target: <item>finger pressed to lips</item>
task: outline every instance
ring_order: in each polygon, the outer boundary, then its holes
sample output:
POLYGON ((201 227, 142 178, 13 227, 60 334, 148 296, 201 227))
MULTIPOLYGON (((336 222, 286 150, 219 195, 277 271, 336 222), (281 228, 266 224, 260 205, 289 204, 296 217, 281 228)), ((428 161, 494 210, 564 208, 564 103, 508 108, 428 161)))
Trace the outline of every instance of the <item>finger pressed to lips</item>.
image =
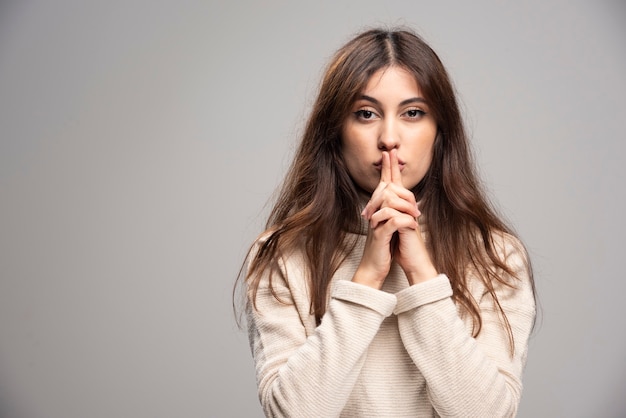
POLYGON ((402 184, 401 171, 401 165, 398 158, 397 154, 397 150, 393 149, 389 152, 385 151, 382 152, 381 167, 381 181, 388 183, 395 183, 400 185, 402 184))
POLYGON ((381 161, 381 175, 379 183, 361 214, 365 218, 369 220, 376 212, 383 208, 389 207, 412 216, 413 218, 417 218, 420 214, 415 201, 415 197, 412 192, 403 187, 400 163, 397 154, 397 150, 393 149, 390 152, 383 151, 381 161))

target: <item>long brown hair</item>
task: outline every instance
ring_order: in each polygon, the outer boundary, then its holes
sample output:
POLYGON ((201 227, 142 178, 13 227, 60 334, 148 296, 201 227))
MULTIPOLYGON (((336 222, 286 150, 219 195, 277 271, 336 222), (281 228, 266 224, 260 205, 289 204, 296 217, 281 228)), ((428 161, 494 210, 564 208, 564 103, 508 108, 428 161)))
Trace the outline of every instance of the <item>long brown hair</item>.
POLYGON ((446 273, 451 280, 454 301, 473 317, 474 335, 479 334, 482 323, 479 309, 468 288, 467 277, 470 268, 482 280, 500 312, 512 346, 512 331, 493 288, 496 281, 511 286, 501 279, 498 270, 514 274, 495 249, 494 235, 500 233, 512 234, 511 229, 502 221, 486 198, 478 180, 454 90, 444 66, 436 54, 419 36, 406 29, 391 31, 374 28, 358 35, 337 51, 326 71, 314 106, 294 158, 266 225, 266 230, 249 265, 246 281, 254 303, 262 271, 280 275, 278 258, 296 249, 300 250, 306 262, 311 301, 311 312, 319 323, 326 309, 328 289, 333 275, 355 242, 347 239, 348 233, 358 231, 361 225, 359 191, 349 175, 342 157, 341 128, 354 102, 374 73, 391 65, 402 67, 414 75, 438 127, 431 165, 426 175, 413 191, 422 202, 420 208, 425 215, 432 260, 438 271, 446 273))

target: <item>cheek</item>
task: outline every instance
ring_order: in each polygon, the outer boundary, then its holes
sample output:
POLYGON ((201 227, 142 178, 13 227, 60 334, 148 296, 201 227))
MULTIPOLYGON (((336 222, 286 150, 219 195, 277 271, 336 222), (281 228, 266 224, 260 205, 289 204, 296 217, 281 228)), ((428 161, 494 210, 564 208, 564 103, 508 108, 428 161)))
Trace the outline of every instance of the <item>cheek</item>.
POLYGON ((427 172, 430 167, 432 163, 434 152, 434 141, 425 146, 423 150, 423 154, 424 156, 423 161, 423 165, 422 169, 424 174, 427 172))
POLYGON ((344 147, 343 157, 347 170, 349 174, 354 180, 358 180, 362 175, 363 169, 363 162, 360 156, 358 149, 353 147, 344 147))
POLYGON ((419 156, 411 175, 406 177, 403 182, 406 181, 405 187, 410 189, 416 186, 424 177, 430 168, 434 155, 434 139, 423 141, 414 149, 414 155, 419 156))
POLYGON ((342 131, 342 137, 341 141, 343 158, 350 171, 356 168, 359 164, 364 154, 364 149, 362 141, 358 141, 360 137, 355 129, 345 128, 342 131))
POLYGON ((344 144, 342 151, 343 160, 348 174, 354 183, 360 188, 371 193, 378 183, 379 178, 378 178, 369 170, 370 164, 364 156, 365 154, 364 149, 352 143, 353 144, 344 144))

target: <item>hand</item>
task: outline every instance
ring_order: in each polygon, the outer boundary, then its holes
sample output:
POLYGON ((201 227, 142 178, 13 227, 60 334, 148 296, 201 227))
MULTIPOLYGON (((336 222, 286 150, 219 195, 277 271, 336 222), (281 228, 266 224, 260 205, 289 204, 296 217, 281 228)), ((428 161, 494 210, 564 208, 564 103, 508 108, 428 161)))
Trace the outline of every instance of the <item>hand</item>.
POLYGON ((422 237, 417 219, 420 215, 413 193, 402 186, 400 169, 396 149, 389 152, 383 152, 380 182, 362 213, 363 217, 369 220, 370 227, 366 241, 363 257, 353 280, 380 289, 390 269, 392 259, 397 261, 406 274, 410 284, 415 284, 437 276, 437 272, 432 263, 422 237))

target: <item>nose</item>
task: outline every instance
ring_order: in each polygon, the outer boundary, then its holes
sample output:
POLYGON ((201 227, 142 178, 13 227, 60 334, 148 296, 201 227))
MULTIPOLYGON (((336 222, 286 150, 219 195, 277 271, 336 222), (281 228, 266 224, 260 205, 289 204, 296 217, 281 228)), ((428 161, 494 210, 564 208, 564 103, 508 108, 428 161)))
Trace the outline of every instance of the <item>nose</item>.
POLYGON ((386 120, 382 125, 379 133, 378 140, 378 148, 383 151, 390 151, 391 149, 398 148, 399 144, 399 133, 396 126, 395 121, 391 120, 386 120))

